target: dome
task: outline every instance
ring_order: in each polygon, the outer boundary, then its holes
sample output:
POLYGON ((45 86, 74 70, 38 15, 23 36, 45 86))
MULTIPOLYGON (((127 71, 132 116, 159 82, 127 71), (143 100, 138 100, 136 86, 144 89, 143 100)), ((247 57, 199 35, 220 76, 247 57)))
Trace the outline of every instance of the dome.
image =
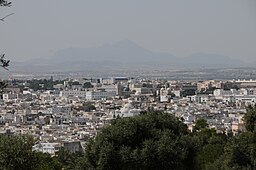
POLYGON ((131 110, 133 109, 133 105, 131 103, 127 103, 127 105, 126 103, 122 109, 121 108, 121 113, 127 113, 131 110))
POLYGON ((141 92, 137 91, 136 91, 135 95, 141 95, 141 92))

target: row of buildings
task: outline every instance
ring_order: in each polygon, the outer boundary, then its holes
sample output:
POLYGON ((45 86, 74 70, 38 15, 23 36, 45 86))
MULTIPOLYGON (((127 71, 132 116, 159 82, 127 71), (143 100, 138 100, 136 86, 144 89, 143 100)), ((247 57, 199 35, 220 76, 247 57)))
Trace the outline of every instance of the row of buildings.
POLYGON ((29 88, 29 84, 24 81, 13 83, 7 87, 0 101, 0 133, 5 134, 30 134, 40 141, 32 149, 53 154, 62 147, 67 149, 72 152, 82 151, 82 147, 87 140, 93 137, 105 126, 109 125, 112 119, 119 117, 130 117, 138 115, 143 111, 163 111, 174 115, 180 118, 192 130, 196 120, 200 118, 206 119, 210 128, 215 128, 217 132, 222 133, 233 132, 234 135, 244 130, 243 116, 248 105, 253 105, 256 101, 256 81, 251 80, 247 81, 220 81, 216 80, 198 81, 181 81, 153 80, 135 79, 123 77, 111 78, 66 80, 61 83, 55 83, 52 89, 46 90, 34 90, 29 88))

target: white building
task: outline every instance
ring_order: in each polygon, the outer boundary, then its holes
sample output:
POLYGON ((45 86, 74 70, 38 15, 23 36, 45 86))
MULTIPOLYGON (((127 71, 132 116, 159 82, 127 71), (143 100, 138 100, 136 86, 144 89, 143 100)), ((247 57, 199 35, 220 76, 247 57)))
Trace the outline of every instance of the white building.
POLYGON ((236 103, 239 104, 244 104, 248 106, 249 105, 255 105, 256 103, 256 96, 251 96, 247 95, 249 96, 235 96, 236 103))
POLYGON ((3 93, 3 100, 6 101, 16 99, 18 98, 18 94, 5 93, 4 95, 3 93))
POLYGON ((188 101, 193 102, 201 103, 205 103, 205 102, 209 101, 209 96, 207 95, 195 95, 191 96, 187 96, 188 101))
POLYGON ((227 90, 220 89, 216 89, 216 91, 215 89, 213 93, 215 97, 216 96, 223 96, 234 95, 238 95, 239 93, 239 91, 235 89, 227 90))
POLYGON ((140 114, 140 110, 138 109, 134 109, 133 105, 130 103, 126 103, 128 104, 125 104, 123 108, 121 108, 120 112, 119 110, 115 111, 115 117, 132 117, 140 114))
POLYGON ((32 151, 42 152, 44 153, 48 153, 52 155, 54 155, 58 150, 56 146, 60 146, 59 145, 58 143, 41 143, 37 144, 32 147, 32 151))
POLYGON ((116 91, 87 91, 86 94, 86 99, 89 100, 97 100, 108 99, 116 96, 116 91))

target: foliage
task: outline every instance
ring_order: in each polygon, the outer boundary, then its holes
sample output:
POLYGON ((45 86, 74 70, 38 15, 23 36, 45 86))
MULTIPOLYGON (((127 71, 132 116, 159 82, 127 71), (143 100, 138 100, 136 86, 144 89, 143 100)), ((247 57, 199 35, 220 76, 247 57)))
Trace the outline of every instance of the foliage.
MULTIPOLYGON (((3 55, 0 55, 0 67, 5 68, 3 69, 7 69, 7 68, 9 65, 10 60, 5 60, 5 54, 1 54, 3 55)), ((6 82, 2 81, 0 81, 0 94, 2 94, 4 90, 7 86, 8 84, 6 82)))
POLYGON ((195 132, 191 135, 193 135, 192 139, 194 142, 194 147, 195 151, 194 160, 195 158, 194 167, 196 169, 204 169, 206 168, 208 164, 215 162, 224 152, 224 148, 227 141, 227 136, 223 134, 217 134, 215 130, 211 129, 205 129, 207 128, 203 129, 199 132, 195 132))
POLYGON ((0 93, 1 95, 4 91, 4 89, 9 85, 4 81, 0 81, 0 93))
MULTIPOLYGON (((9 67, 10 60, 6 60, 5 58, 5 54, 0 54, 0 67, 5 68, 3 69, 7 69, 8 65, 9 67)), ((0 6, 5 6, 9 7, 11 6, 11 2, 9 2, 5 0, 0 0, 0 6)), ((6 89, 7 84, 5 82, 1 81, 0 82, 0 93, 1 95, 4 89, 5 87, 6 89)), ((1 19, 3 21, 4 18, 8 16, 5 16, 5 17, 1 19)))
POLYGON ((244 168, 256 169, 256 133, 246 132, 241 134, 236 137, 227 145, 225 149, 226 163, 231 167, 241 167, 241 169, 244 168))
POLYGON ((78 163, 80 169, 187 169, 191 170, 218 169, 255 169, 256 161, 256 146, 255 132, 245 132, 235 137, 216 133, 215 129, 209 129, 205 120, 199 119, 196 124, 196 130, 191 133, 188 133, 184 124, 172 116, 165 113, 145 113, 133 118, 124 118, 114 120, 111 125, 106 128, 88 143, 84 157, 78 163))
POLYGON ((256 131, 256 110, 255 106, 253 107, 254 106, 250 106, 247 108, 247 112, 244 116, 244 119, 246 126, 245 126, 247 130, 252 132, 255 131, 256 131))
POLYGON ((83 156, 82 153, 71 153, 66 150, 63 148, 61 148, 56 154, 56 155, 55 159, 61 164, 64 169, 70 169, 68 170, 75 169, 80 169, 77 167, 79 167, 78 163, 82 157, 83 156))
POLYGON ((0 0, 0 6, 5 6, 10 7, 11 6, 11 2, 9 2, 6 0, 0 0))
POLYGON ((41 90, 51 90, 53 89, 53 85, 57 84, 51 79, 42 79, 38 80, 34 79, 35 80, 30 80, 28 81, 29 87, 30 88, 34 90, 34 91, 41 90))
POLYGON ((200 130, 208 127, 207 121, 205 119, 201 119, 201 118, 197 120, 195 125, 193 129, 195 131, 199 131, 200 130))
POLYGON ((234 137, 226 144, 224 153, 221 158, 217 160, 211 165, 210 165, 208 169, 214 169, 213 166, 214 168, 216 165, 220 168, 218 169, 223 169, 227 170, 232 169, 238 170, 242 169, 251 170, 256 169, 256 136, 255 132, 244 132, 234 137))
POLYGON ((86 111, 89 111, 96 110, 96 108, 93 104, 89 103, 84 103, 83 106, 85 108, 82 108, 86 111))
POLYGON ((33 170, 37 169, 40 170, 42 169, 46 170, 57 169, 61 169, 61 164, 59 163, 48 154, 41 153, 32 151, 32 147, 34 143, 33 137, 25 135, 9 136, 5 135, 1 135, 0 138, 0 169, 11 170, 15 169, 26 170, 33 170))
POLYGON ((96 138, 88 143, 84 159, 85 165, 92 169, 133 169, 131 168, 140 169, 178 169, 176 168, 184 169, 183 165, 187 155, 187 149, 185 144, 179 139, 183 136, 187 134, 187 127, 175 117, 165 113, 149 113, 131 118, 117 119, 113 121, 111 125, 102 130, 102 132, 98 134, 96 138))
POLYGON ((16 169, 20 168, 21 169, 25 169, 26 166, 31 169, 32 168, 30 164, 31 159, 32 155, 31 153, 33 141, 33 139, 27 136, 10 136, 12 137, 6 136, 0 136, 0 163, 1 169, 16 169))
POLYGON ((1 54, 3 55, 0 55, 0 66, 4 68, 4 70, 5 68, 6 70, 9 65, 10 60, 6 60, 5 58, 5 54, 1 54))
POLYGON ((33 162, 35 165, 33 169, 38 170, 59 170, 63 169, 63 165, 58 160, 56 157, 52 157, 52 156, 46 153, 37 152, 33 152, 34 158, 35 156, 35 161, 33 162))

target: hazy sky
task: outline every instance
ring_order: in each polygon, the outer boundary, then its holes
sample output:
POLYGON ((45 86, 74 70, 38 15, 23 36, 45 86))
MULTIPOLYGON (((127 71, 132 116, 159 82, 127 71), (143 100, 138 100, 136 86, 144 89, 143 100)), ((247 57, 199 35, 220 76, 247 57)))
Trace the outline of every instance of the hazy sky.
POLYGON ((256 0, 18 0, 14 0, 12 8, 0 8, 0 17, 13 12, 16 14, 7 18, 5 22, 0 22, 0 43, 1 51, 9 55, 11 59, 20 60, 31 58, 45 57, 46 58, 51 57, 55 51, 69 47, 92 47, 101 45, 107 43, 114 43, 120 40, 129 39, 143 47, 158 52, 167 52, 180 57, 185 57, 193 53, 203 52, 223 54, 231 57, 249 61, 256 60, 256 0))

